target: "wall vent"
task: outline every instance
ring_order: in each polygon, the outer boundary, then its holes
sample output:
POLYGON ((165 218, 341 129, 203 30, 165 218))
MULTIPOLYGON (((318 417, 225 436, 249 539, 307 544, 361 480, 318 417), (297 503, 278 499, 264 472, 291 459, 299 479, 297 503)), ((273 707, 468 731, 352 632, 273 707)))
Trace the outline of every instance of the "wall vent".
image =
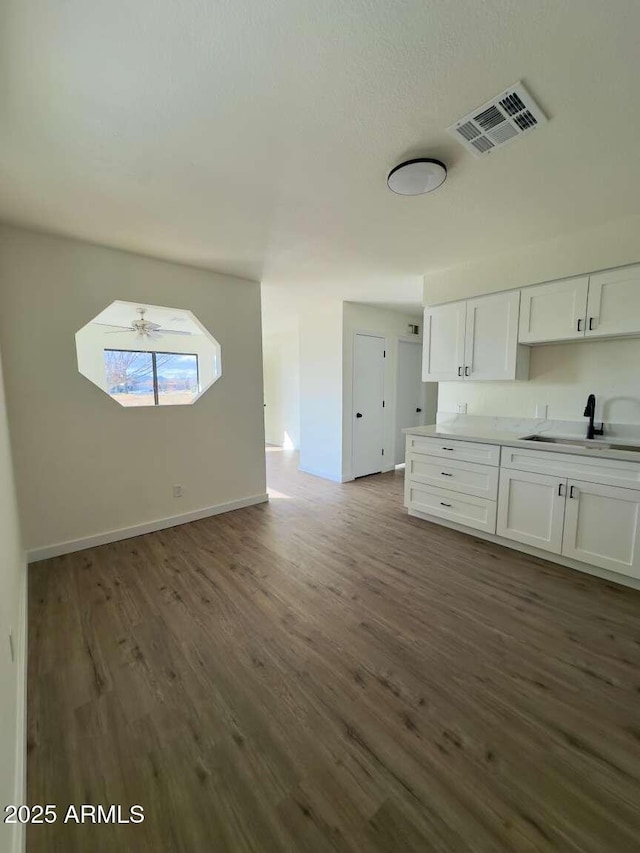
POLYGON ((522 83, 518 82, 450 126, 448 130, 463 146, 478 158, 491 153, 494 149, 505 145, 547 122, 542 111, 527 91, 522 83))

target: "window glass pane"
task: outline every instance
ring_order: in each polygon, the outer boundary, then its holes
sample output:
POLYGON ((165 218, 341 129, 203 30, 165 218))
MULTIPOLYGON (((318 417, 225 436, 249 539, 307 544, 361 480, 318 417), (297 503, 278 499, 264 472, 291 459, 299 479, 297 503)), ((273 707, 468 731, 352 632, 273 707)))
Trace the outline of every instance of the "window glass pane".
POLYGON ((106 376, 106 387, 109 394, 123 406, 147 406, 155 404, 153 367, 152 354, 148 352, 143 352, 123 350, 108 350, 104 349, 104 361, 106 376))
POLYGON ((191 403, 199 392, 198 358, 196 354, 158 353, 156 355, 158 390, 158 400, 160 405, 177 405, 191 403))

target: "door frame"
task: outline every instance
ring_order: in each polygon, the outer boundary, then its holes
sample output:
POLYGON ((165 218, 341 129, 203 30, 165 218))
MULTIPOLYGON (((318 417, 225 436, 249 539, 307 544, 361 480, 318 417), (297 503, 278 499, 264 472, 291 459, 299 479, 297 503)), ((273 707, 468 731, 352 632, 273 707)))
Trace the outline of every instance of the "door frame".
MULTIPOLYGON (((352 336, 351 381, 350 434, 350 445, 351 445, 349 457, 350 471, 348 479, 352 480, 355 479, 355 468, 354 464, 355 448, 355 429, 354 431, 356 408, 356 397, 355 393, 356 383, 356 360, 355 356, 356 348, 356 340, 358 335, 377 338, 382 340, 384 352, 388 353, 388 340, 384 334, 364 329, 354 329, 352 336)), ((385 402, 385 410, 387 405, 386 392, 387 388, 386 375, 386 363, 383 366, 383 398, 385 402)), ((386 429, 386 418, 383 412, 383 447, 385 447, 386 429)), ((383 465, 381 471, 388 470, 383 465)))
POLYGON ((421 337, 411 336, 397 336, 396 340, 395 359, 395 391, 393 403, 393 432, 394 440, 392 449, 394 461, 397 456, 397 449, 396 444, 398 437, 398 417, 397 404, 399 381, 399 374, 400 362, 399 355, 401 343, 407 343, 412 344, 421 348, 420 355, 420 381, 422 386, 422 397, 423 409, 426 408, 427 389, 426 384, 422 379, 422 369, 423 341, 421 337))

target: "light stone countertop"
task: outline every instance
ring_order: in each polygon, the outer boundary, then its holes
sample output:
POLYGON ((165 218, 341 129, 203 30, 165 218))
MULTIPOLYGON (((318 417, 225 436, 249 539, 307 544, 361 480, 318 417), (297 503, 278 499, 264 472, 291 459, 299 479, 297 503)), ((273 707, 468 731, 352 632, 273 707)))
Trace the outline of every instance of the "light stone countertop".
POLYGON ((537 451, 571 454, 636 462, 640 464, 640 437, 636 439, 610 436, 605 436, 594 439, 587 443, 584 434, 553 432, 552 437, 560 439, 565 438, 568 443, 555 443, 525 440, 525 436, 549 434, 549 430, 534 426, 528 429, 507 430, 481 425, 458 425, 458 423, 443 423, 439 424, 404 429, 405 434, 451 440, 458 440, 525 448, 537 451), (638 447, 639 450, 625 450, 625 446, 638 447), (570 441, 582 441, 584 445, 571 444, 570 441), (616 445, 615 450, 609 445, 616 445))

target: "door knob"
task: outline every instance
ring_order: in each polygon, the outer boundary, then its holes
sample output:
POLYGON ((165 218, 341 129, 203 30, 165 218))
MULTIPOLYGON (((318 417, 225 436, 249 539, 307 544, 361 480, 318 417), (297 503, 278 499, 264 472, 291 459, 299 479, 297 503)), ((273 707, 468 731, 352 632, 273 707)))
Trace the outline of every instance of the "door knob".
POLYGON ((358 419, 363 417, 362 413, 358 412, 357 414, 356 412, 356 418, 358 418, 358 419))
POLYGON ((421 413, 422 411, 422 409, 420 408, 416 408, 416 413, 421 413))

